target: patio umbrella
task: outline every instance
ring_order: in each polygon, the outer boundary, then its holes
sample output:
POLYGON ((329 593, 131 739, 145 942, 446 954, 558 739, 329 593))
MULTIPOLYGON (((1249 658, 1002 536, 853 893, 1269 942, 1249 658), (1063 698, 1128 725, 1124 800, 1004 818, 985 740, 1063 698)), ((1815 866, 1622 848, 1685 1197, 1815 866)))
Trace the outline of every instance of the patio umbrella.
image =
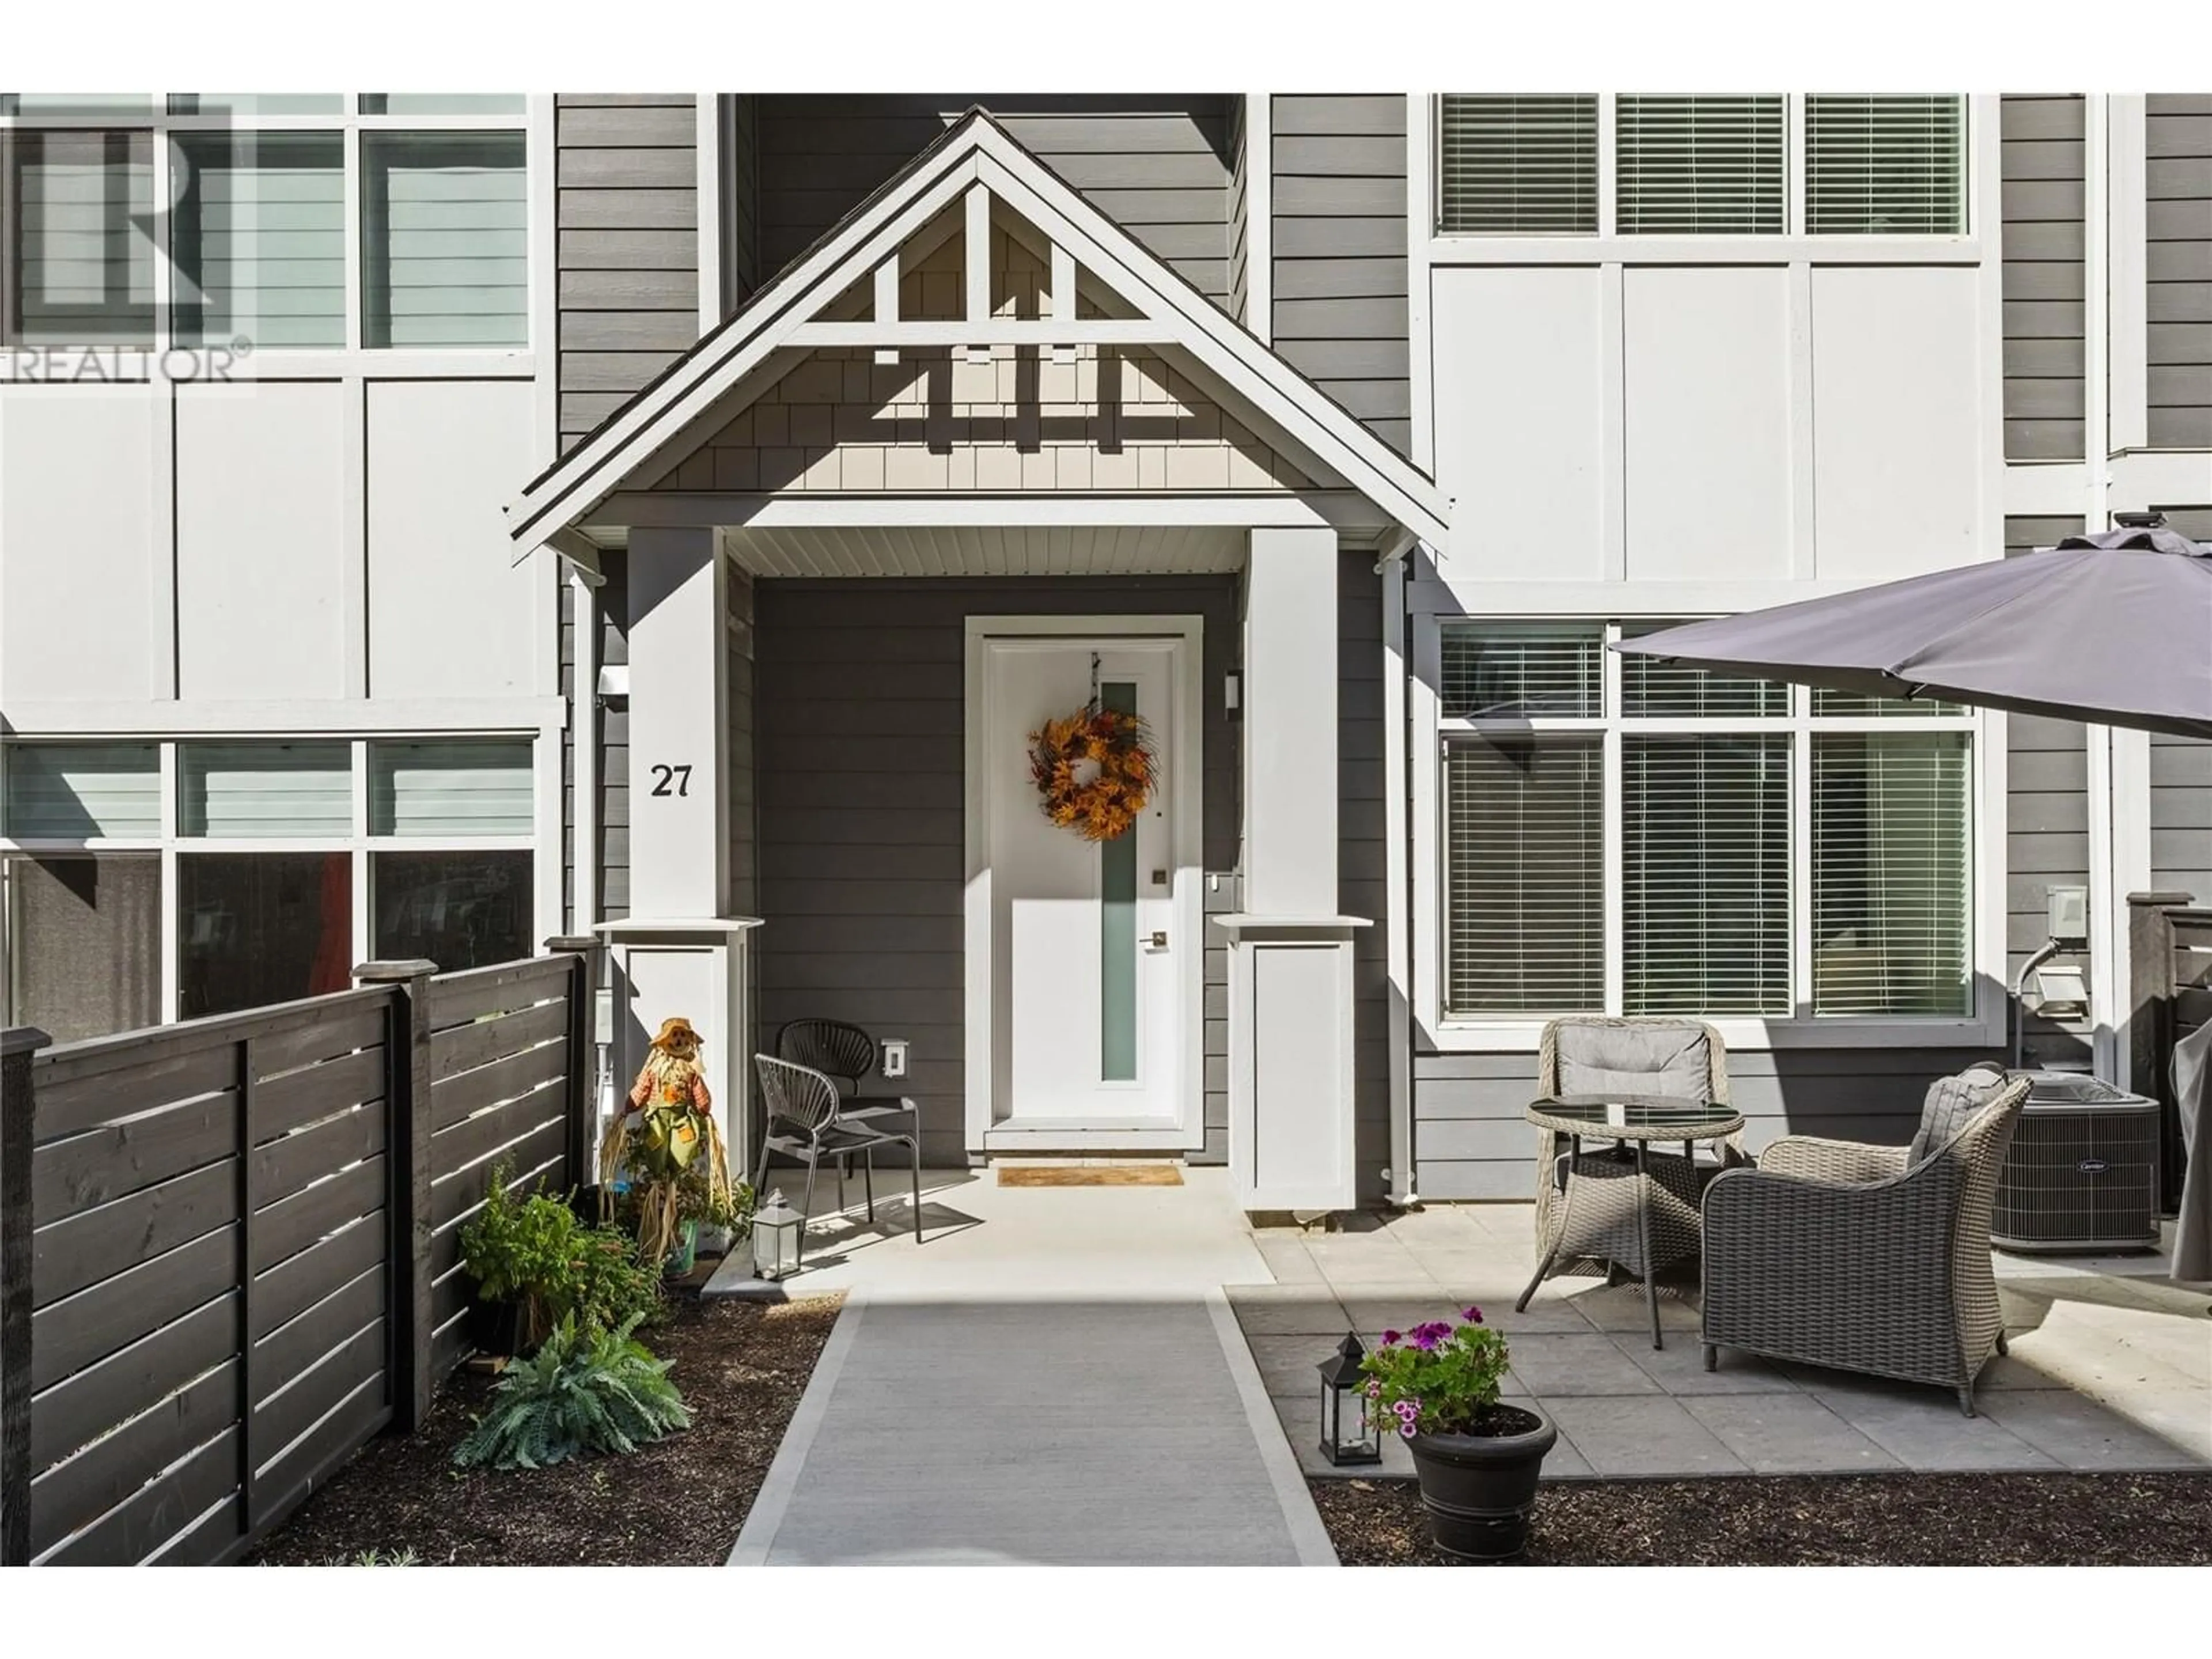
POLYGON ((2212 550, 2153 522, 2062 540, 2055 549, 1668 629, 1620 642, 1620 651, 1763 678, 1894 698, 1940 700, 2198 738, 2212 738, 2212 550))

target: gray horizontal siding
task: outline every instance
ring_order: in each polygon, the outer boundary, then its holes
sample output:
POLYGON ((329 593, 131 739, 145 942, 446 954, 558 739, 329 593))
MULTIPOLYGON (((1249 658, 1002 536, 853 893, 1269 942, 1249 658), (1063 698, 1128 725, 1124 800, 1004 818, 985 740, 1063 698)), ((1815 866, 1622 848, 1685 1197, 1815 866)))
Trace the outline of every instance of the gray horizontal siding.
POLYGON ((698 337, 697 104, 693 94, 560 94, 556 102, 559 423, 564 452, 638 390, 698 337))
MULTIPOLYGON (((925 1159, 954 1166, 964 1162, 964 627, 969 614, 1199 613, 1205 620, 1203 684, 1217 690, 1241 655, 1237 580, 1225 577, 830 581, 761 580, 756 584, 757 778, 762 929, 755 935, 762 1035, 801 1016, 838 1017, 911 1042, 911 1093, 921 1103, 925 1159)), ((1205 700, 1203 854, 1208 871, 1232 872, 1238 860, 1238 747, 1217 691, 1205 700)), ((1207 1121, 1225 1124, 1225 1050, 1214 1022, 1225 1015, 1224 952, 1213 947, 1206 955, 1208 1009, 1207 1121)), ((1212 908, 1234 905, 1234 882, 1226 882, 1212 908)))
POLYGON ((2004 453, 2009 459, 2080 459, 2084 452, 2084 99, 2070 96, 2004 96, 2000 105, 2002 251, 2004 453))
MULTIPOLYGON (((1743 1143, 1753 1153, 1788 1133, 1900 1145, 1912 1135, 1928 1084, 1986 1055, 1980 1050, 1869 1048, 1734 1054, 1729 1063, 1733 1102, 1747 1118, 1743 1143)), ((1522 1115, 1536 1085, 1536 1056, 1528 1054, 1418 1054, 1413 1062, 1418 1190, 1423 1200, 1527 1200, 1534 1189, 1536 1132, 1522 1115)))
MULTIPOLYGON (((2086 732, 2081 723, 2013 714, 2007 720, 2008 758, 2007 920, 2007 984, 2048 936, 2047 889, 2056 884, 2087 885, 2090 878, 2086 732)), ((2032 1061, 2069 1066, 2089 1062, 2091 1024, 2085 1020, 2054 1022, 2027 1015, 2022 1036, 2032 1061)), ((2051 545, 2083 528, 2080 517, 2015 517, 2005 520, 2006 550, 2008 557, 2051 545)), ((2085 954, 2057 958, 2089 971, 2092 964, 2085 954)))
POLYGON ((2212 448, 2212 94, 2149 96, 2146 104, 2147 284, 2148 400, 2148 441, 2154 448, 2212 448))
POLYGON ((1276 351, 1401 453, 1410 453, 1412 436, 1408 311, 1406 100, 1402 96, 1277 94, 1271 99, 1273 338, 1276 351))
POLYGON ((901 94, 762 95, 757 101, 760 258, 763 279, 789 262, 936 138, 970 105, 980 104, 1088 200, 1218 304, 1230 304, 1231 124, 1234 99, 1228 95, 901 94))
POLYGON ((1241 96, 1234 100, 1231 135, 1231 168, 1227 210, 1230 240, 1227 282, 1227 307, 1232 316, 1249 326, 1249 98, 1241 96))
MULTIPOLYGON (((2212 742, 2153 734, 2149 741, 2153 889, 2191 892, 2199 903, 2212 903, 2212 742)), ((2201 542, 2212 543, 2212 504, 2188 508, 2168 508, 2167 516, 2172 527, 2201 542)))
POLYGON ((1386 1191, 1382 1172, 1389 1163, 1389 1030, 1388 1020, 1388 902, 1384 722, 1381 717, 1384 671, 1382 647, 1382 591, 1371 554, 1353 552, 1340 559, 1338 636, 1339 907, 1341 914, 1367 918, 1375 925, 1354 931, 1354 1148, 1358 1199, 1364 1205, 1381 1201, 1386 1191))

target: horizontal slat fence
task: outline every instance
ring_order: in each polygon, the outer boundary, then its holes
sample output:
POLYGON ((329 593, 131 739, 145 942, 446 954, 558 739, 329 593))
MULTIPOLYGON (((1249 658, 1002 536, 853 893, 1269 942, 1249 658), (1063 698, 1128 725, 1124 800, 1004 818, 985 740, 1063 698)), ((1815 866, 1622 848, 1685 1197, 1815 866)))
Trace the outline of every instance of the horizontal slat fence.
POLYGON ((0 1057, 0 1559, 12 1564, 207 1564, 237 1559, 380 1429, 415 1427, 435 1382, 467 1355, 458 1230, 480 1205, 491 1169, 509 1162, 522 1185, 561 1188, 589 1178, 591 941, 556 940, 555 955, 439 977, 428 963, 370 965, 355 991, 45 1050, 42 1033, 7 1032, 0 1057))
POLYGON ((2212 908, 2195 906, 2189 894, 2154 892, 2130 894, 2131 911, 2130 1032, 2133 1087, 2162 1103, 2161 1205, 2168 1215, 2179 1208, 2187 1154, 2180 1130, 2179 1103, 2173 1087, 2172 1057, 2176 1043, 2212 1021, 2212 908))

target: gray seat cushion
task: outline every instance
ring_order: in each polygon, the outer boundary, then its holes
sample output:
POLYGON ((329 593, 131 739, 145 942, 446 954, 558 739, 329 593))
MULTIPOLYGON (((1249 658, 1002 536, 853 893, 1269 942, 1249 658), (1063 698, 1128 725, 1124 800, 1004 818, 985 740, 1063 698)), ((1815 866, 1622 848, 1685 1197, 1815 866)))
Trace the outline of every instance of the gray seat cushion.
POLYGON ((1702 1100, 1710 1098, 1711 1081, 1711 1047, 1703 1027, 1692 1025, 1615 1025, 1563 1023, 1558 1032, 1558 1086, 1560 1095, 1639 1094, 1702 1100))
POLYGON ((2004 1089, 2008 1079, 2004 1070, 1990 1063, 1979 1062, 1957 1075, 1937 1079, 1927 1091, 1919 1126, 1908 1147, 1908 1167, 1916 1167, 1947 1145, 1979 1110, 1990 1104, 2004 1089))

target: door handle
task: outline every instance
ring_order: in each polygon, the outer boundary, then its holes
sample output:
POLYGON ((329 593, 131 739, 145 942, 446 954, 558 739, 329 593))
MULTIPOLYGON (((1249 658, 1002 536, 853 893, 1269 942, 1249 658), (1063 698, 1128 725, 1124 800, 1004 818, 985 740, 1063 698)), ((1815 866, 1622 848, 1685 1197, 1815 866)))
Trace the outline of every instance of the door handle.
POLYGON ((1149 946, 1155 950, 1164 950, 1168 945, 1168 935, 1164 930, 1156 930, 1149 935, 1149 946))

